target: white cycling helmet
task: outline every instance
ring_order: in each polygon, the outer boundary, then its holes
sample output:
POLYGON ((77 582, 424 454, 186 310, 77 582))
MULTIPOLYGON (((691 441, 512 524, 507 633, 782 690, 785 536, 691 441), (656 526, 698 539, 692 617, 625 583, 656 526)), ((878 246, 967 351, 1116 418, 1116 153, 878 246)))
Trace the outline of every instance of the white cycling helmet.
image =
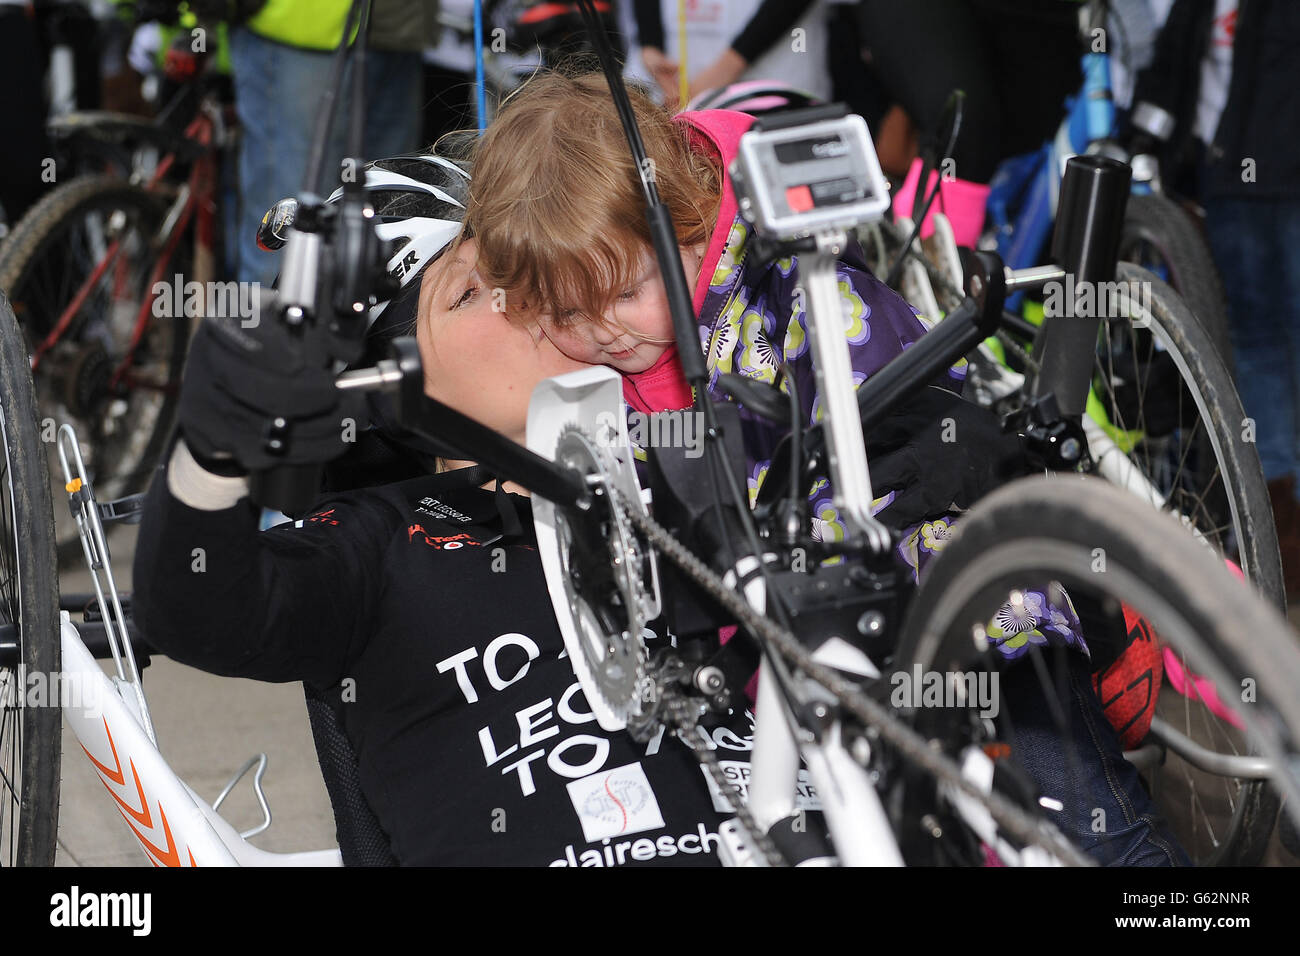
MULTIPOLYGON (((411 154, 372 161, 364 166, 365 190, 377 219, 376 232, 379 237, 394 242, 394 251, 386 265, 387 270, 403 290, 454 240, 460 230, 468 195, 470 177, 465 168, 450 159, 430 154, 411 154)), ((264 249, 273 250, 282 246, 297 209, 296 200, 285 199, 266 212, 258 232, 258 242, 264 249)), ((369 319, 371 326, 381 315, 390 302, 384 300, 370 310, 369 319)), ((328 202, 338 202, 342 196, 342 186, 329 195, 328 202)), ((406 297, 398 293, 391 301, 406 297)))
MULTIPOLYGON (((387 271, 403 288, 446 248, 460 231, 468 195, 470 176, 465 169, 448 159, 430 154, 417 154, 376 160, 365 165, 365 189, 378 221, 376 232, 380 238, 395 242, 394 252, 387 264, 387 271)), ((340 186, 326 201, 337 202, 343 194, 340 186)), ((381 308, 372 311, 372 320, 381 308)))

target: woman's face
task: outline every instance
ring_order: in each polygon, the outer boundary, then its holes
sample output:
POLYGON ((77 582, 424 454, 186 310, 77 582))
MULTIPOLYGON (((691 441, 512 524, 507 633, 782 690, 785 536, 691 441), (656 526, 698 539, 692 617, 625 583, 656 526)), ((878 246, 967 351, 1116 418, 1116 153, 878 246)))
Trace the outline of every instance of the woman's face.
POLYGON ((544 379, 585 367, 582 363, 566 357, 543 336, 536 322, 527 323, 495 308, 491 290, 485 287, 474 266, 478 248, 472 239, 462 243, 454 256, 445 256, 427 270, 420 293, 417 338, 423 365, 425 393, 514 440, 524 442, 528 405, 534 386, 544 379))

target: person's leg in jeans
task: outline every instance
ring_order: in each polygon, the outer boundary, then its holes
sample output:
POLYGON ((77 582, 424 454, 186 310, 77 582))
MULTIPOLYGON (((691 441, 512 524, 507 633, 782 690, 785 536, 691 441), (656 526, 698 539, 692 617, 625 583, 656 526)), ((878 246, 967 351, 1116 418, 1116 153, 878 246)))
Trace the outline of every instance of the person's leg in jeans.
POLYGON ((1300 383, 1300 298, 1300 248, 1295 245, 1300 226, 1300 203, 1282 200, 1212 199, 1205 201, 1209 244, 1224 283, 1229 317, 1229 331, 1236 367, 1236 381, 1246 414, 1254 423, 1254 437, 1269 490, 1277 528, 1288 597, 1300 596, 1300 487, 1300 411, 1297 406, 1300 383))
POLYGON ((1278 219, 1280 211, 1274 203, 1251 200, 1220 199, 1206 201, 1208 239, 1227 294, 1237 385, 1246 414, 1254 420, 1256 441, 1266 479, 1272 481, 1297 475, 1297 387, 1300 383, 1299 319, 1300 304, 1287 298, 1289 282, 1292 296, 1297 280, 1288 274, 1287 257, 1295 258, 1296 250, 1283 248, 1278 219))
POLYGON ((1133 766, 1124 759, 1122 747, 1091 686, 1088 660, 1075 651, 1059 651, 1041 658, 1042 673, 1029 656, 1012 663, 1000 673, 1001 700, 1005 706, 1002 718, 1013 758, 1028 772, 1045 797, 1061 801, 1063 810, 1049 815, 1068 839, 1104 866, 1161 866, 1188 865, 1188 859, 1166 827, 1133 766))
MULTIPOLYGON (((300 192, 322 94, 328 83, 332 53, 302 50, 265 40, 245 28, 231 31, 230 46, 238 112, 243 132, 240 160, 240 198, 237 275, 240 281, 270 284, 279 270, 279 257, 260 250, 256 243, 256 229, 267 209, 276 202, 300 192)), ((367 52, 367 110, 364 159, 380 158, 417 149, 423 79, 419 53, 367 52)), ((346 70, 324 161, 326 181, 323 191, 327 196, 338 183, 338 171, 345 151, 351 71, 346 70)))
MULTIPOLYGON (((267 209, 277 201, 300 192, 322 92, 328 84, 331 53, 297 49, 262 38, 243 27, 230 32, 230 47, 238 116, 242 129, 239 170, 240 198, 237 278, 242 282, 259 282, 269 287, 279 269, 279 257, 257 248, 256 229, 267 209)), ((326 149, 325 164, 329 192, 337 181, 343 147, 342 101, 336 114, 335 131, 326 149)))
POLYGON ((420 142, 423 117, 423 66, 420 52, 372 51, 367 52, 366 98, 368 102, 366 117, 365 159, 372 160, 415 151, 431 144, 420 142))
POLYGON ((1276 200, 1268 204, 1271 215, 1272 248, 1276 263, 1275 271, 1262 279, 1279 327, 1283 329, 1289 343, 1292 373, 1291 388, 1285 394, 1292 407, 1294 428, 1292 454, 1296 467, 1292 473, 1300 489, 1300 410, 1296 407, 1300 399, 1300 200, 1276 200))

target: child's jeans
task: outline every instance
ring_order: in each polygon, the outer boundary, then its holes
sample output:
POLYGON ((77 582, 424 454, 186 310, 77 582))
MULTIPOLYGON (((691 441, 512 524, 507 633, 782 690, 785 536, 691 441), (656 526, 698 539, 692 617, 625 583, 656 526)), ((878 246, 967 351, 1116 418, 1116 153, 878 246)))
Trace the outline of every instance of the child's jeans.
POLYGON ((1087 658, 1076 652, 1062 652, 1068 656, 1068 666, 1059 669, 1050 657, 1043 659, 1054 682, 1061 681, 1053 701, 1048 700, 1032 659, 1024 658, 1007 667, 1000 675, 1004 725, 1014 758, 1034 779, 1044 796, 1062 801, 1064 810, 1048 813, 1066 837, 1104 866, 1156 866, 1189 865, 1189 861, 1169 831, 1139 779, 1136 769, 1124 759, 1120 740, 1104 715, 1090 680, 1087 658), (1066 728, 1053 715, 1058 703, 1065 711, 1066 728))

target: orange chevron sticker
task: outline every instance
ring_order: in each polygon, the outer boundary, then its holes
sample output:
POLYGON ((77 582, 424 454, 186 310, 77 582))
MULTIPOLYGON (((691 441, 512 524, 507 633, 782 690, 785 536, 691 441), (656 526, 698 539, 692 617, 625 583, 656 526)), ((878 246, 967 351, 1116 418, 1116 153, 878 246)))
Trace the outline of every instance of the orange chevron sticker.
MULTIPOLYGON (((154 827, 152 813, 141 780, 132 759, 129 763, 141 809, 137 810, 123 799, 109 784, 110 780, 125 789, 126 780, 109 726, 106 718, 102 718, 114 761, 113 769, 100 762, 81 744, 84 753, 97 769, 106 788, 118 805, 120 814, 149 854, 150 862, 157 866, 181 867, 182 862, 161 803, 158 808, 166 842, 166 849, 160 848, 145 837, 132 821, 132 819, 151 831, 154 827)), ((192 853, 187 846, 186 850, 191 866, 196 866, 192 853)))

